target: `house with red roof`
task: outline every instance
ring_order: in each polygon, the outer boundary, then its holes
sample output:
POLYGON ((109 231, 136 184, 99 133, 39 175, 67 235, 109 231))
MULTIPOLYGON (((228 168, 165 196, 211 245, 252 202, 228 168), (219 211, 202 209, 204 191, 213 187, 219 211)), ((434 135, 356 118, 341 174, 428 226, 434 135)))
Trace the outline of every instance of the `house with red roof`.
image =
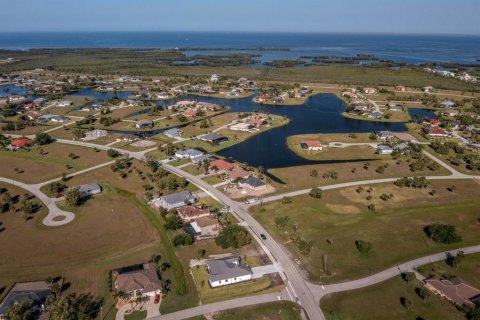
POLYGON ((35 120, 39 118, 39 117, 43 115, 37 112, 31 111, 30 111, 26 113, 26 116, 31 120, 35 120))
POLYGON ((188 117, 193 117, 197 116, 197 110, 195 109, 189 109, 183 112, 184 117, 185 116, 188 117))
POLYGON ((300 145, 303 150, 314 151, 320 151, 324 148, 323 147, 320 141, 314 140, 308 140, 306 141, 302 141, 300 144, 300 145))
POLYGON ((32 140, 28 138, 17 138, 19 139, 15 139, 10 142, 9 148, 13 150, 17 150, 19 149, 30 145, 33 144, 33 140, 32 140))
POLYGON ((211 162, 210 161, 210 165, 209 170, 213 171, 217 173, 225 173, 230 170, 238 166, 238 164, 226 161, 222 159, 218 159, 211 162))
POLYGON ((426 132, 427 136, 432 137, 447 137, 449 136, 449 132, 443 129, 439 128, 433 128, 429 129, 426 129, 426 132))
POLYGON ((431 126, 432 127, 438 127, 440 125, 440 121, 438 119, 432 118, 433 119, 428 119, 427 122, 427 124, 431 126))

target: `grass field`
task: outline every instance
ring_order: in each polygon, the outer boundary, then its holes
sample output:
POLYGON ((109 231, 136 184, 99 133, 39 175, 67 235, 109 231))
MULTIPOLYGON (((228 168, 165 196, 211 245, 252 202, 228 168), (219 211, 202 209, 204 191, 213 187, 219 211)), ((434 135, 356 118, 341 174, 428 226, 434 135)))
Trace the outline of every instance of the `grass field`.
POLYGON ((144 216, 132 202, 115 193, 104 192, 80 207, 73 222, 62 227, 50 228, 43 226, 41 222, 46 213, 43 209, 31 220, 25 221, 22 216, 9 213, 2 215, 1 219, 6 229, 0 233, 0 254, 2 258, 0 262, 0 286, 8 286, 16 281, 42 280, 49 276, 62 276, 71 284, 70 291, 75 292, 90 292, 95 295, 100 295, 106 298, 105 310, 113 302, 109 293, 109 271, 115 268, 148 261, 153 254, 163 254, 163 249, 157 233, 144 216))
POLYGON ((236 309, 232 309, 218 314, 214 316, 214 320, 236 320, 240 319, 245 320, 297 320, 301 319, 300 314, 295 305, 291 302, 281 301, 283 302, 277 302, 259 305, 240 308, 236 309))
POLYGON ((128 315, 125 315, 125 320, 141 320, 145 319, 147 315, 147 311, 136 311, 128 315))
POLYGON ((217 175, 212 175, 205 177, 201 180, 203 180, 211 185, 214 185, 223 182, 222 178, 221 178, 217 175))
POLYGON ((292 204, 283 204, 279 201, 251 208, 253 215, 264 226, 301 261, 311 280, 326 283, 355 279, 377 272, 401 262, 436 252, 479 243, 480 229, 478 210, 480 190, 477 183, 469 180, 465 181, 433 181, 430 189, 437 190, 434 196, 429 195, 429 190, 399 188, 390 184, 372 185, 371 201, 367 200, 368 194, 366 185, 360 194, 354 187, 323 192, 322 199, 314 199, 307 195, 292 198, 292 204), (441 222, 455 225, 464 241, 451 245, 444 245, 431 242, 424 234, 423 227, 431 222, 441 222), (297 225, 298 233, 302 239, 313 241, 314 246, 310 256, 302 256, 290 238, 294 234, 293 225, 297 225), (359 254, 355 246, 357 239, 372 242, 373 250, 366 256, 359 254), (291 219, 284 229, 280 229, 275 226, 275 219, 279 216, 287 216, 291 219), (379 199, 384 194, 393 194, 393 199, 386 201, 379 199), (368 204, 375 204, 376 213, 369 212, 367 208, 368 204), (451 192, 446 189, 454 183, 459 191, 451 192), (328 256, 327 271, 323 270, 324 255, 328 256), (331 247, 327 240, 333 242, 331 247))
POLYGON ((408 284, 398 276, 397 277, 375 285, 357 290, 333 294, 322 299, 321 306, 326 318, 330 320, 359 320, 382 319, 442 319, 461 320, 466 318, 458 310, 447 301, 439 297, 432 294, 427 301, 423 301, 415 292, 415 287, 422 287, 422 285, 418 280, 413 281, 408 284), (400 301, 402 297, 408 299, 412 304, 409 309, 405 308, 400 301))
POLYGON ((369 121, 374 122, 390 122, 388 123, 397 122, 408 122, 410 119, 408 112, 384 112, 384 115, 388 115, 388 118, 386 117, 375 119, 377 118, 369 118, 365 116, 357 115, 353 115, 347 112, 342 112, 341 115, 346 118, 357 120, 369 121))
POLYGON ((363 161, 327 164, 318 164, 283 168, 269 169, 268 172, 282 181, 283 183, 272 181, 272 185, 276 188, 277 192, 283 192, 343 182, 396 177, 411 176, 440 175, 448 175, 451 173, 442 167, 435 171, 427 169, 419 172, 411 172, 410 168, 405 160, 398 163, 394 160, 374 160, 370 161, 362 160, 363 161), (338 177, 335 181, 330 178, 325 179, 322 175, 332 170, 337 172, 338 177), (388 165, 383 174, 376 171, 377 167, 388 165), (318 176, 311 177, 312 170, 317 170, 318 176), (364 168, 365 163, 369 163, 368 169, 364 168))
POLYGON ((370 137, 371 133, 324 133, 320 134, 308 134, 296 135, 288 137, 288 140, 292 140, 294 142, 299 142, 305 140, 319 140, 323 144, 327 144, 332 142, 351 143, 373 143, 378 141, 376 140, 371 140, 370 137))
POLYGON ((36 183, 61 176, 62 173, 70 173, 84 169, 111 160, 106 153, 101 151, 97 152, 90 148, 54 143, 46 145, 33 147, 29 150, 11 151, 0 151, 0 174, 4 177, 18 180, 27 183, 36 183), (79 157, 74 159, 69 157, 70 152, 79 157), (16 168, 20 169, 17 171, 13 170, 16 168))
POLYGON ((182 136, 188 138, 193 137, 210 132, 218 128, 230 124, 234 120, 238 119, 238 113, 234 112, 229 112, 227 113, 223 113, 219 115, 209 118, 208 122, 209 126, 208 128, 200 128, 200 123, 193 123, 189 125, 182 128, 183 133, 182 136))
POLYGON ((457 276, 476 288, 480 288, 480 254, 469 254, 464 257, 457 268, 452 267, 447 264, 445 260, 443 261, 437 262, 419 267, 418 270, 420 273, 427 277, 432 276, 439 278, 445 275, 448 276, 457 276))

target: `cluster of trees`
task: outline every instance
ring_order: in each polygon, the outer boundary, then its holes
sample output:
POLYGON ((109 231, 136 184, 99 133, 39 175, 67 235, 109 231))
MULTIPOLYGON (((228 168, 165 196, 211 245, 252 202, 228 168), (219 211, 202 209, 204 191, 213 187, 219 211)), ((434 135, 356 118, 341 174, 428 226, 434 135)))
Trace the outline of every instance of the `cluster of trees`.
POLYGON ((455 226, 444 224, 438 223, 434 223, 424 227, 424 231, 429 238, 438 243, 449 244, 460 242, 462 240, 461 236, 457 234, 455 226))
POLYGON ((101 124, 104 126, 110 126, 121 121, 121 119, 119 118, 115 118, 115 119, 111 117, 101 117, 99 121, 100 121, 100 125, 101 124))
POLYGON ((116 157, 120 156, 120 152, 114 149, 108 149, 107 151, 107 155, 112 158, 116 158, 116 157))
POLYGON ((404 177, 395 181, 394 184, 395 185, 402 188, 404 187, 413 188, 427 188, 430 184, 430 182, 424 177, 404 177))
POLYGON ((220 246, 225 249, 230 247, 235 248, 240 248, 251 243, 252 238, 248 231, 244 227, 237 224, 231 224, 224 227, 223 229, 215 239, 216 244, 220 246))
POLYGON ((372 248, 372 244, 370 242, 363 240, 358 240, 354 242, 357 249, 360 253, 365 255, 369 253, 370 252, 372 248))
POLYGON ((48 193, 52 194, 56 194, 60 193, 65 190, 67 186, 65 184, 58 182, 50 182, 46 187, 48 193))
POLYGON ((332 180, 336 180, 338 177, 338 172, 332 169, 333 170, 330 170, 323 174, 323 178, 326 179, 331 178, 332 180))
POLYGON ((51 136, 47 133, 37 133, 35 137, 34 142, 35 144, 42 145, 48 144, 53 141, 52 140, 51 136))
POLYGON ((75 122, 77 123, 75 124, 80 125, 89 125, 95 123, 96 119, 93 115, 89 115, 84 118, 75 122))
POLYGON ((465 148, 457 143, 458 142, 450 141, 443 141, 436 140, 432 141, 431 146, 435 151, 436 152, 440 154, 449 154, 450 150, 452 150, 457 154, 462 154, 465 152, 465 148))
POLYGON ((65 190, 64 194, 65 200, 68 205, 76 207, 80 206, 83 202, 83 197, 78 187, 72 187, 74 188, 69 188, 65 190))

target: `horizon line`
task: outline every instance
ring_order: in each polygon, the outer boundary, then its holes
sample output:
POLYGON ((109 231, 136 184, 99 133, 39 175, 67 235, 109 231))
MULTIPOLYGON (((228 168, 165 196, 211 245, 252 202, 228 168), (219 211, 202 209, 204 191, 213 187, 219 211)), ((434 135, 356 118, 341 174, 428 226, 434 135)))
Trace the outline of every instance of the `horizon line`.
POLYGON ((423 32, 419 33, 409 32, 364 32, 342 31, 276 31, 254 30, 66 30, 62 31, 58 30, 26 30, 8 31, 0 30, 0 34, 29 33, 105 33, 179 33, 183 32, 188 33, 255 33, 262 34, 260 33, 269 34, 319 34, 360 35, 387 35, 410 36, 471 36, 480 37, 480 34, 474 33, 435 33, 423 32))

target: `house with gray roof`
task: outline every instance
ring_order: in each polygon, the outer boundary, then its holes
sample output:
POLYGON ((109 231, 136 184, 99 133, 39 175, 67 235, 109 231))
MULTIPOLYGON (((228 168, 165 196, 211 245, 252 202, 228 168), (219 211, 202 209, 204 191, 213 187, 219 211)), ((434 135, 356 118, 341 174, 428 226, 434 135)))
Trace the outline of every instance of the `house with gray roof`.
POLYGON ((155 198, 150 201, 150 204, 156 208, 164 208, 168 210, 177 208, 183 206, 187 203, 195 203, 196 197, 188 191, 183 191, 175 193, 155 198))
POLYGON ((83 197, 88 197, 101 192, 102 190, 99 184, 95 183, 88 183, 90 184, 85 184, 78 186, 80 192, 83 197))
POLYGON ((164 130, 164 135, 168 137, 173 138, 180 137, 182 135, 183 131, 181 129, 177 128, 172 128, 165 131, 164 130))
POLYGON ((255 177, 251 176, 248 177, 243 179, 240 179, 238 182, 239 187, 248 188, 255 191, 264 189, 267 187, 266 183, 259 179, 255 177))
POLYGON ((0 305, 0 319, 3 319, 5 314, 9 310, 10 306, 16 303, 20 303, 26 301, 31 301, 33 310, 41 312, 45 309, 49 297, 53 294, 48 284, 44 281, 39 281, 33 282, 16 283, 8 293, 5 297, 0 305))
POLYGON ((228 138, 217 134, 215 133, 209 133, 205 135, 204 135, 199 138, 200 140, 208 142, 217 144, 222 143, 228 141, 228 138))
POLYGON ((142 265, 123 268, 115 272, 115 288, 117 292, 124 292, 131 297, 136 297, 138 293, 142 293, 145 296, 153 297, 160 294, 161 290, 161 282, 159 279, 154 263, 147 263, 142 265))
POLYGON ((153 121, 147 119, 143 119, 136 122, 135 127, 137 129, 139 129, 152 128, 154 125, 153 121))
POLYGON ((211 287, 218 287, 232 284, 247 281, 252 279, 253 272, 249 266, 241 263, 239 256, 234 256, 232 257, 207 261, 206 265, 207 265, 209 283, 211 287))

